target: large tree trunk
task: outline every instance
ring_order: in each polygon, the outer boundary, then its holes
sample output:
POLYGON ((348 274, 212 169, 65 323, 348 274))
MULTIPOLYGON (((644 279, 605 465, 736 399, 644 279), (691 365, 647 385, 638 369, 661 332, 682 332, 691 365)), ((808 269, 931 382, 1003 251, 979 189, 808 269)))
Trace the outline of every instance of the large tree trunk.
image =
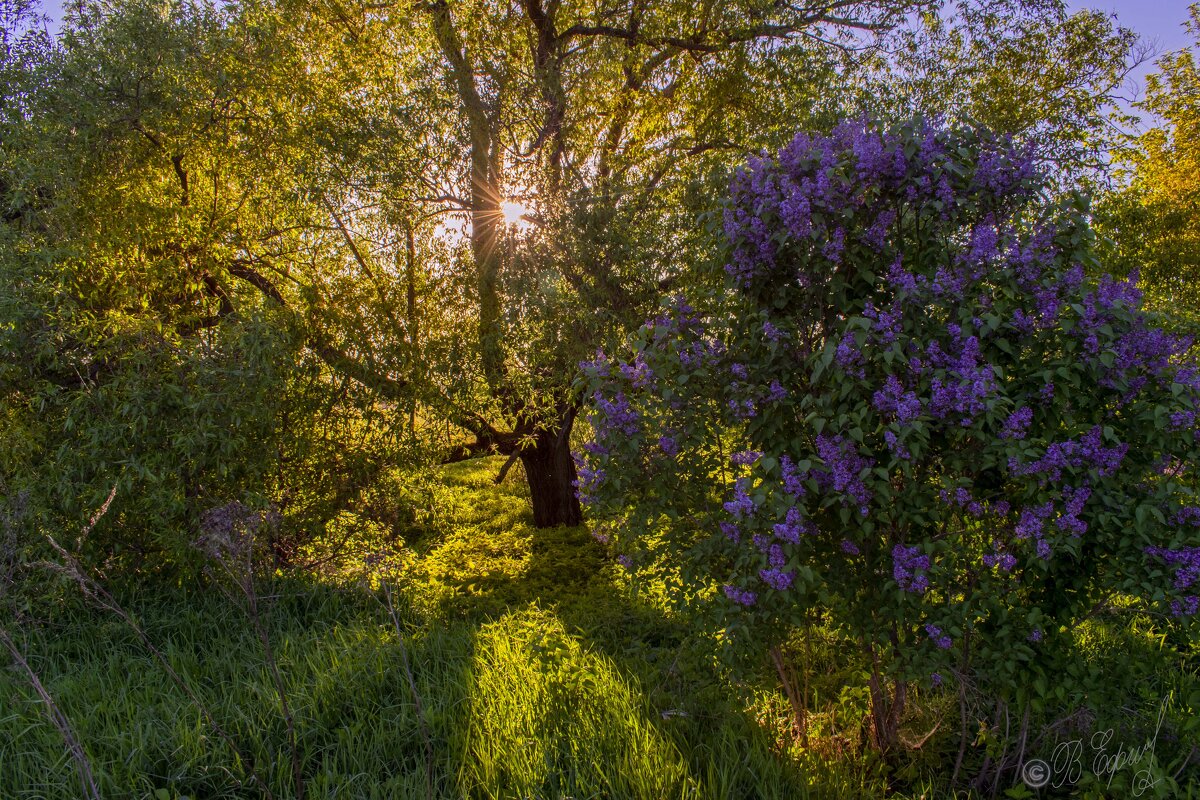
POLYGON ((544 528, 562 525, 573 526, 582 524, 582 513, 574 484, 577 474, 570 450, 570 432, 573 420, 572 414, 558 430, 537 431, 535 447, 523 449, 519 454, 526 475, 531 497, 535 527, 544 528))

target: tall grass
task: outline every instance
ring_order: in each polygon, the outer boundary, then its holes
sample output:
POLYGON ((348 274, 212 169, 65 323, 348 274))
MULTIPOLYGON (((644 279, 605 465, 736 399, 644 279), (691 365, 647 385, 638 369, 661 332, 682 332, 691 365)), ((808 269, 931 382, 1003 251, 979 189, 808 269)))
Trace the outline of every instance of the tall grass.
MULTIPOLYGON (((184 683, 245 754, 279 799, 296 796, 287 723, 280 713, 280 692, 260 642, 268 635, 295 726, 296 746, 308 798, 575 798, 650 799, 950 797, 944 783, 958 743, 956 734, 935 736, 898 769, 880 762, 860 745, 865 711, 860 665, 840 647, 834 632, 818 630, 807 646, 810 748, 793 742, 791 712, 765 658, 760 670, 735 671, 716 658, 710 630, 629 596, 616 570, 583 529, 533 530, 517 482, 491 485, 499 460, 454 465, 439 488, 437 524, 389 554, 388 596, 351 564, 340 573, 281 578, 261 588, 263 631, 255 631, 238 600, 211 587, 120 587, 119 600, 184 683)), ((26 627, 22 650, 84 747, 102 798, 257 798, 263 796, 234 752, 150 653, 129 624, 99 610, 66 603, 38 628, 26 627)), ((77 799, 81 788, 63 741, 30 685, 16 670, 0 670, 0 799, 77 799)), ((1153 654, 1154 639, 1144 630, 1096 625, 1080 641, 1107 670, 1132 646, 1138 646, 1139 662, 1114 675, 1109 706, 1174 692, 1184 709, 1197 686, 1194 675, 1153 654)), ((952 697, 932 694, 915 702, 914 739, 957 708, 952 697)), ((1195 796, 1194 786, 1182 772, 1177 797, 1195 796)))

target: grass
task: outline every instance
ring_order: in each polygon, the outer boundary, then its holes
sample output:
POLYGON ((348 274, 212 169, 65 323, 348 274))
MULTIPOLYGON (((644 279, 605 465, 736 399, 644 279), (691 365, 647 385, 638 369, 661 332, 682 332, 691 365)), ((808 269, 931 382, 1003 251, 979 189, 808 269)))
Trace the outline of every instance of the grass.
MULTIPOLYGON (((787 736, 788 710, 767 669, 734 671, 719 659, 710 631, 632 597, 600 548, 583 529, 535 530, 518 480, 491 485, 500 462, 493 459, 453 465, 430 488, 427 529, 410 531, 410 547, 392 552, 387 580, 396 593, 394 618, 353 564, 338 574, 280 577, 270 589, 266 620, 294 714, 308 798, 680 798, 931 797, 958 738, 940 737, 892 774, 858 746, 864 700, 854 665, 831 635, 810 641, 817 744, 804 752, 787 736), (406 678, 408 657, 416 699, 406 678)), ((211 731, 199 712, 156 664, 130 628, 104 612, 69 606, 19 642, 84 744, 104 797, 187 798, 260 798, 232 750, 211 731)), ((278 798, 294 797, 286 729, 261 648, 240 607, 214 587, 127 589, 120 598, 172 664, 252 760, 278 798)), ((78 798, 79 786, 61 738, 19 673, 0 671, 0 799, 78 798)), ((1151 659, 1128 672, 1148 698, 1173 680, 1176 692, 1196 687, 1195 680, 1165 677, 1151 659)), ((1127 644, 1117 632, 1092 631, 1093 650, 1114 664, 1127 644)), ((923 730, 935 722, 945 697, 919 704, 912 725, 923 730)))

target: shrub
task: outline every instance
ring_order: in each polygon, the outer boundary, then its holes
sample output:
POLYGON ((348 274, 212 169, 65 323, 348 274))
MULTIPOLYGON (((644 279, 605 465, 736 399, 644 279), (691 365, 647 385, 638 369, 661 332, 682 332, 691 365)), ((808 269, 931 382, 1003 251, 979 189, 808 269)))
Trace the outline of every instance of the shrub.
POLYGON ((943 682, 967 673, 1004 697, 1021 699, 1066 649, 1071 628, 1118 594, 1182 619, 1196 614, 1200 579, 1200 511, 1194 494, 1200 371, 1182 355, 1190 343, 1166 333, 1140 307, 1135 282, 1085 281, 1096 266, 1085 198, 1049 199, 1036 151, 980 130, 915 122, 887 129, 868 122, 844 122, 829 135, 800 134, 775 157, 754 158, 734 176, 724 216, 725 287, 705 297, 672 300, 638 331, 625 361, 601 354, 584 365, 595 433, 580 456, 579 492, 623 562, 635 570, 666 563, 713 598, 731 632, 757 641, 803 623, 819 608, 860 645, 871 664, 877 743, 891 747, 907 681, 943 682), (880 681, 887 675, 896 680, 889 698, 880 681))

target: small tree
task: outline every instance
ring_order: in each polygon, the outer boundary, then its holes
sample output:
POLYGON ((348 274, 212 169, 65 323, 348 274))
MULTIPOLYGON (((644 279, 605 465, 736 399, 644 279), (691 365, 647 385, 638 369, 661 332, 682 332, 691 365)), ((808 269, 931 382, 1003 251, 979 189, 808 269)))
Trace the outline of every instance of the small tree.
POLYGON ((877 746, 894 747, 907 683, 966 674, 1009 699, 1029 699, 1037 675, 1065 650, 1071 628, 1120 594, 1180 616, 1196 614, 1200 571, 1200 511, 1194 495, 1200 372, 1181 356, 1189 343, 1166 334, 1139 310, 1139 294, 1132 282, 1085 283, 1095 258, 1084 198, 1049 202, 1033 150, 973 128, 948 129, 920 121, 884 131, 872 123, 844 122, 829 136, 800 135, 775 158, 755 158, 734 177, 724 217, 727 281, 704 314, 677 300, 641 328, 624 363, 600 355, 584 366, 594 400, 594 437, 581 456, 579 491, 631 569, 666 561, 702 586, 725 612, 730 632, 761 638, 803 623, 819 608, 859 643, 873 669, 870 684, 877 746))

